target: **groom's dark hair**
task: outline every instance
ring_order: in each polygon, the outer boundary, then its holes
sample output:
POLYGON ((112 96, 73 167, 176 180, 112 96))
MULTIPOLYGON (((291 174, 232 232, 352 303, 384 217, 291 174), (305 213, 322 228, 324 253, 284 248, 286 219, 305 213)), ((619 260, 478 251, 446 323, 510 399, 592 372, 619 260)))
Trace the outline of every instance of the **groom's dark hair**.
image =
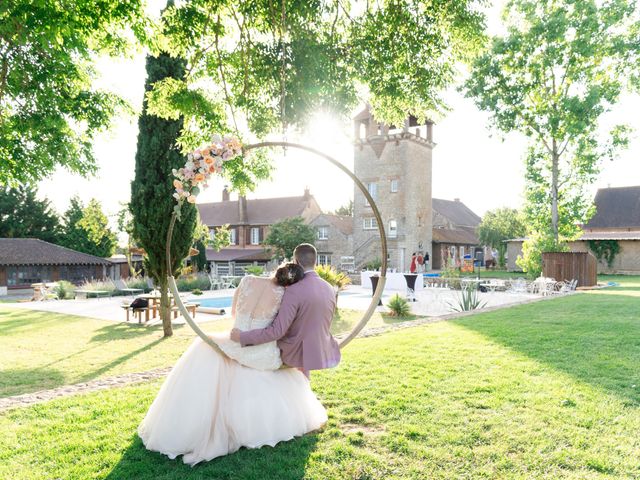
POLYGON ((312 244, 304 243, 297 246, 294 251, 294 260, 301 266, 305 269, 312 269, 316 266, 317 253, 316 249, 312 244))

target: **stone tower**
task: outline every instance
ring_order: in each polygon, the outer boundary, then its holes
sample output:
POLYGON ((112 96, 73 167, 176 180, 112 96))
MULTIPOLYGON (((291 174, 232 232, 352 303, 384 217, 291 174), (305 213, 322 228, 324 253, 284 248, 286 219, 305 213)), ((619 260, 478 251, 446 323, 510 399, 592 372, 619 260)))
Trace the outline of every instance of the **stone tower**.
MULTIPOLYGON (((388 267, 400 271, 409 271, 412 252, 422 251, 432 257, 432 150, 435 145, 432 136, 432 121, 422 125, 413 117, 407 119, 401 128, 378 123, 371 114, 370 109, 366 108, 354 118, 354 172, 371 193, 381 213, 388 241, 388 267)), ((354 259, 357 268, 362 268, 367 262, 380 257, 380 239, 371 208, 360 190, 355 186, 354 199, 354 224, 353 233, 354 259)))

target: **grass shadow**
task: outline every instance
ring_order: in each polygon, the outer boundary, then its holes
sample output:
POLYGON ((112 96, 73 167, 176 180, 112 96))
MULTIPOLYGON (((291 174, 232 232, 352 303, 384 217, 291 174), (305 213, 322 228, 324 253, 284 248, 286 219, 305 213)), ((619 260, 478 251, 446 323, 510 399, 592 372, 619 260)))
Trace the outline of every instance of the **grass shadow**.
POLYGON ((315 450, 318 439, 317 434, 310 434, 293 440, 280 443, 274 447, 263 447, 259 449, 242 449, 235 453, 192 467, 183 463, 180 456, 174 460, 155 452, 151 452, 146 449, 137 435, 131 438, 131 442, 118 462, 105 478, 111 480, 134 479, 139 480, 188 479, 245 480, 264 480, 268 479, 289 480, 298 480, 304 477, 307 463, 310 455, 315 450))
MULTIPOLYGON (((41 318, 42 312, 25 309, 20 309, 4 310, 0 309, 0 336, 11 335, 20 331, 40 329, 45 325, 58 323, 63 316, 53 313, 46 318, 41 318)), ((73 316, 65 317, 65 320, 72 321, 79 321, 83 318, 73 316)))
MULTIPOLYGON (((103 365, 99 368, 85 374, 80 378, 79 382, 84 382, 95 379, 115 367, 121 364, 143 352, 157 345, 165 340, 165 338, 161 337, 139 348, 119 357, 108 363, 103 365)), ((142 365, 138 370, 143 371, 149 369, 142 365)))
POLYGON ((347 332, 351 330, 354 324, 354 319, 350 316, 344 314, 339 308, 335 311, 331 326, 331 333, 334 335, 347 332))
POLYGON ((114 323, 105 326, 97 330, 95 335, 90 340, 90 342, 106 342, 114 340, 123 340, 157 334, 158 331, 162 330, 162 325, 148 326, 140 324, 114 323))
POLYGON ((568 374, 579 381, 601 388, 621 398, 630 406, 640 406, 640 319, 638 315, 638 298, 612 293, 606 293, 576 295, 528 305, 524 305, 456 320, 456 324, 477 332, 490 339, 541 363, 568 374))
POLYGON ((66 383, 66 379, 64 374, 58 370, 49 368, 38 367, 30 369, 17 368, 13 369, 0 369, 0 398, 31 393, 45 389, 54 388, 66 383))

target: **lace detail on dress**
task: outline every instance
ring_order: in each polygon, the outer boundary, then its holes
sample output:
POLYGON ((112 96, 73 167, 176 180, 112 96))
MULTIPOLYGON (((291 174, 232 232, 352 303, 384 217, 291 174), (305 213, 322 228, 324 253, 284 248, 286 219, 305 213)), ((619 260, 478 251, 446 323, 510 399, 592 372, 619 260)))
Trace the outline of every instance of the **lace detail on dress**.
MULTIPOLYGON (((268 327, 273 321, 278 311, 285 289, 277 284, 270 278, 250 276, 245 276, 239 284, 237 294, 234 327, 244 331, 268 327)), ((227 355, 242 364, 249 367, 264 370, 276 370, 282 365, 279 349, 275 341, 256 346, 244 347, 228 338, 228 333, 210 335, 227 355)))

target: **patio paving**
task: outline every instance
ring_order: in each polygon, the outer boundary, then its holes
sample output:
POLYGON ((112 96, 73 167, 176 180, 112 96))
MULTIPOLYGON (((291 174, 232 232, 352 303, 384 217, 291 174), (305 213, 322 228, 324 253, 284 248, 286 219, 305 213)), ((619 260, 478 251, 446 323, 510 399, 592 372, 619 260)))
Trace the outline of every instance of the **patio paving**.
MULTIPOLYGON (((113 297, 69 300, 52 300, 36 302, 12 303, 4 304, 12 307, 82 316, 117 322, 125 322, 125 313, 121 307, 123 300, 132 301, 134 296, 117 296, 113 297)), ((452 312, 451 304, 455 305, 461 292, 442 288, 427 288, 416 293, 416 302, 411 302, 412 314, 436 317, 446 315, 452 312)), ((363 311, 368 308, 372 296, 371 289, 356 285, 352 285, 339 294, 338 306, 342 308, 363 311)), ((512 305, 530 301, 542 297, 534 294, 518 294, 502 292, 478 292, 480 300, 486 302, 485 308, 512 305)), ((196 316, 196 322, 201 323, 230 317, 230 307, 225 315, 216 315, 199 312, 196 316)), ((205 291, 200 298, 211 298, 228 297, 233 295, 234 289, 205 291)), ((385 306, 377 307, 381 311, 386 311, 389 300, 396 293, 405 296, 406 291, 385 291, 382 301, 385 306)), ((184 319, 180 316, 173 322, 179 324, 184 323, 184 319)), ((132 318, 130 323, 137 323, 137 319, 132 318)))
MULTIPOLYGON (((133 302, 134 296, 123 296, 105 297, 86 299, 64 300, 51 300, 35 302, 13 303, 5 303, 6 306, 71 315, 75 315, 117 322, 126 322, 126 313, 121 307, 123 301, 133 302)), ((225 315, 217 315, 198 312, 195 319, 199 323, 230 317, 230 307, 225 315)), ((203 292, 203 297, 209 298, 220 297, 228 297, 233 295, 234 289, 203 292)), ((186 322, 179 315, 172 323, 179 324, 186 322)), ((137 323, 137 319, 131 315, 129 323, 137 323)), ((151 320, 150 324, 155 323, 151 320)))
MULTIPOLYGON (((453 312, 450 304, 457 305, 457 300, 460 295, 460 291, 441 288, 427 288, 416 292, 416 302, 411 302, 412 313, 432 317, 446 315, 453 312)), ((351 285, 344 291, 340 293, 338 303, 340 307, 357 310, 367 310, 372 297, 372 289, 356 285, 351 285)), ((483 293, 478 291, 478 296, 481 301, 486 302, 485 308, 513 305, 541 298, 540 295, 524 293, 490 292, 483 293)), ((406 297, 406 291, 389 291, 385 290, 382 299, 383 305, 377 309, 385 312, 390 298, 397 293, 402 297, 406 297)))

